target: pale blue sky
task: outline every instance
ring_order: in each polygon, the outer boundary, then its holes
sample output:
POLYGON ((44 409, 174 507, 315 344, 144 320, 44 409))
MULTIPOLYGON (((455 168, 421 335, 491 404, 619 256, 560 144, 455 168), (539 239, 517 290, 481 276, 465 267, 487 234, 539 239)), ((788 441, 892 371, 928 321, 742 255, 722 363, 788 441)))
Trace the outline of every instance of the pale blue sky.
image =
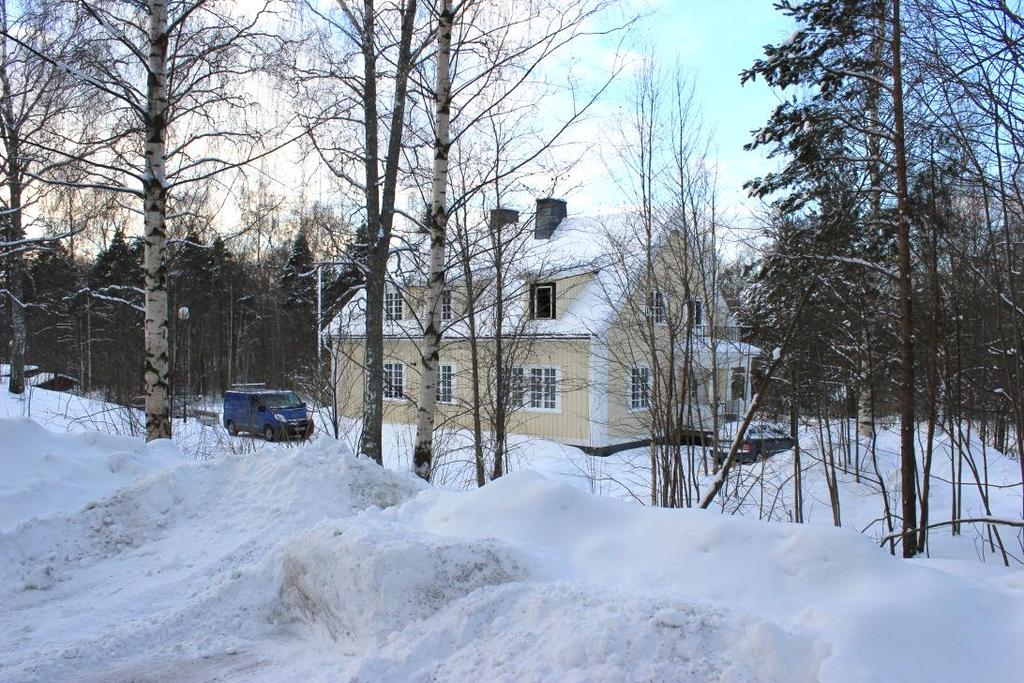
MULTIPOLYGON (((763 54, 763 45, 785 40, 794 29, 791 21, 773 8, 771 0, 662 0, 647 3, 654 11, 635 40, 632 49, 638 52, 652 52, 659 65, 667 68, 678 61, 694 81, 697 100, 712 138, 712 154, 717 158, 722 202, 736 224, 747 224, 751 206, 742 190, 743 182, 766 172, 772 163, 764 159, 764 152, 745 152, 741 147, 751 139, 750 131, 763 125, 779 100, 777 94, 760 82, 740 86, 739 72, 763 54)), ((628 80, 626 75, 607 104, 627 106, 628 80)), ((592 205, 595 200, 592 192, 580 187, 577 193, 581 204, 592 205)), ((608 193, 599 198, 603 208, 611 208, 608 193)), ((582 210, 595 208, 581 205, 582 210)))
MULTIPOLYGON (((763 54, 763 45, 785 40, 793 30, 793 22, 772 7, 772 0, 665 0, 662 11, 666 17, 667 30, 658 31, 659 52, 668 55, 675 53, 691 69, 696 80, 697 94, 714 135, 714 143, 718 157, 722 189, 726 201, 742 202, 744 195, 741 188, 743 182, 765 172, 771 166, 762 152, 745 152, 742 148, 751 138, 750 131, 764 124, 779 100, 778 95, 760 81, 740 86, 739 72, 763 54), (678 33, 679 40, 672 39, 673 33, 678 33)), ((735 207, 738 214, 744 214, 743 208, 735 207)), ((745 216, 737 215, 736 220, 743 220, 745 216)))

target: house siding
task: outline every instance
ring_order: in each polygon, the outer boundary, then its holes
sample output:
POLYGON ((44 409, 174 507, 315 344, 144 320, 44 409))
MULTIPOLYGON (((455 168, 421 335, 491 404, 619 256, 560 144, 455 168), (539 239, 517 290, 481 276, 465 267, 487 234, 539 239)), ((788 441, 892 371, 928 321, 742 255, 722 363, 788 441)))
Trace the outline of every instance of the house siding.
MULTIPOLYGON (((679 317, 686 298, 708 301, 695 268, 687 268, 681 261, 679 245, 674 244, 654 258, 651 284, 666 293, 668 307, 675 311, 675 331, 667 325, 653 325, 653 337, 646 328, 646 310, 650 289, 642 284, 626 295, 607 331, 608 373, 607 411, 608 420, 607 437, 609 443, 630 442, 652 437, 651 411, 647 409, 632 410, 629 400, 629 380, 632 367, 645 365, 652 368, 652 378, 668 376, 668 365, 676 366, 671 370, 677 389, 681 386, 685 353, 678 348, 686 343, 686 334, 679 317)), ((700 356, 710 357, 711 342, 701 334, 691 336, 692 369, 697 379, 697 394, 690 429, 704 431, 712 429, 712 376, 716 379, 720 398, 728 388, 728 370, 719 369, 716 374, 698 360, 700 356)), ((710 322, 706 310, 704 324, 710 322)), ((674 242, 681 238, 672 236, 674 242)))
MULTIPOLYGON (((678 381, 684 354, 678 350, 685 338, 679 307, 686 298, 696 298, 716 307, 704 294, 695 270, 679 262, 686 257, 677 250, 672 260, 663 251, 655 258, 653 283, 666 293, 669 309, 674 310, 675 336, 667 325, 655 327, 653 352, 640 325, 646 326, 645 307, 649 292, 646 286, 638 285, 619 302, 615 315, 592 330, 579 330, 573 337, 544 336, 546 321, 525 321, 521 329, 531 341, 516 365, 559 368, 561 384, 559 409, 553 412, 518 408, 507 421, 508 431, 595 449, 652 438, 651 411, 631 409, 629 402, 629 377, 633 365, 648 365, 653 376, 664 377, 669 363, 675 366, 673 373, 678 381), (686 278, 690 277, 690 296, 685 296, 686 278)), ((405 400, 385 401, 384 420, 393 423, 415 422, 420 357, 417 349, 416 322, 408 326, 393 324, 385 326, 385 360, 401 361, 406 367, 405 400)), ((698 385, 692 423, 687 427, 699 432, 712 429, 712 387, 716 384, 720 401, 728 397, 731 364, 718 357, 718 372, 712 371, 710 358, 715 341, 694 333, 694 371, 698 385)), ((472 429, 469 341, 453 335, 441 342, 440 362, 456 365, 455 405, 438 404, 438 424, 467 429, 472 429)), ((363 337, 353 336, 338 340, 340 364, 337 394, 341 414, 358 418, 362 408, 363 382, 363 337)), ((556 318, 562 321, 595 276, 595 272, 583 272, 563 277, 540 275, 526 282, 557 282, 556 318)), ((489 404, 493 381, 493 338, 479 342, 482 372, 481 395, 489 404)), ((414 285, 406 288, 407 315, 422 308, 423 287, 414 285)), ((529 287, 524 287, 509 298, 522 310, 529 310, 529 287)), ((719 324, 725 312, 705 311, 705 326, 719 324)), ((462 302, 457 299, 457 315, 463 312, 462 302)), ((490 421, 485 413, 485 429, 490 421)), ((749 369, 749 358, 742 363, 749 369)))
MULTIPOLYGON (((590 401, 590 340, 577 338, 532 340, 517 364, 528 367, 556 367, 560 374, 559 408, 555 411, 520 408, 509 417, 508 428, 510 432, 542 437, 578 446, 602 446, 592 443, 590 401)), ((471 401, 470 348, 468 340, 443 340, 439 356, 441 362, 455 365, 455 404, 438 404, 438 422, 464 429, 472 429, 471 401)), ((385 339, 384 362, 402 362, 405 366, 405 400, 384 400, 384 421, 394 423, 413 423, 416 418, 415 400, 419 392, 419 368, 420 358, 416 342, 410 339, 385 339)), ((356 419, 361 414, 363 389, 363 340, 359 338, 340 338, 337 343, 337 397, 340 414, 356 419)), ((493 340, 480 342, 483 354, 490 354, 493 340)), ((492 383, 489 379, 480 391, 487 392, 492 383)))

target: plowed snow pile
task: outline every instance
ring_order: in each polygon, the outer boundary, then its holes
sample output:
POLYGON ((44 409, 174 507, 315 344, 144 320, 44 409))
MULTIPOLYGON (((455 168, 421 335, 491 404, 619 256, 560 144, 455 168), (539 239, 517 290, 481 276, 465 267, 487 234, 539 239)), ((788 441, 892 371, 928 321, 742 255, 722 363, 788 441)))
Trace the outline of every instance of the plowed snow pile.
POLYGON ((58 512, 71 512, 144 476, 180 463, 180 456, 167 441, 159 441, 147 446, 140 439, 97 433, 58 434, 47 430, 35 421, 26 418, 0 419, 0 531, 9 531, 18 524, 37 516, 44 516, 58 512))
MULTIPOLYGON (((145 477, 105 497, 16 524, 0 521, 0 681, 171 681, 765 681, 1016 680, 1024 668, 1024 573, 958 563, 910 563, 891 558, 858 533, 826 528, 761 523, 698 511, 655 510, 604 499, 529 472, 510 475, 470 494, 428 490, 410 476, 387 472, 326 440, 305 447, 175 466, 145 477)), ((106 466, 100 441, 91 461, 106 466)))

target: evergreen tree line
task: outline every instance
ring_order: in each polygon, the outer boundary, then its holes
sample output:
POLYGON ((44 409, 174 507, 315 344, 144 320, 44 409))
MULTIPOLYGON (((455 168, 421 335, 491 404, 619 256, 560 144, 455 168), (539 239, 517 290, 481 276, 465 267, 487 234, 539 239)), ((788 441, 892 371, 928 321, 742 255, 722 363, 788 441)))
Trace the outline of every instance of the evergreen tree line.
MULTIPOLYGON (((221 235, 193 231, 171 242, 168 263, 172 381, 174 394, 218 395, 236 383, 265 383, 269 386, 297 388, 322 368, 318 365, 317 294, 318 280, 309 226, 301 226, 294 237, 256 253, 250 240, 234 248, 221 235)), ((91 254, 72 254, 65 242, 56 242, 25 257, 23 288, 27 303, 27 363, 78 379, 82 392, 126 405, 141 394, 143 290, 140 240, 116 227, 106 246, 91 254)), ((361 277, 359 269, 337 266, 323 271, 324 316, 332 314, 361 277)), ((8 314, 0 323, 0 343, 6 347, 11 334, 8 314)))
MULTIPOLYGON (((893 492, 879 475, 886 503, 883 515, 890 532, 901 530, 905 556, 926 549, 931 488, 950 489, 952 520, 961 514, 957 500, 963 485, 987 487, 984 455, 970 446, 977 439, 1019 459, 1024 449, 1024 277, 1024 199, 1020 183, 1024 157, 1021 85, 1024 20, 1013 2, 977 1, 814 0, 779 4, 799 27, 786 42, 770 47, 742 78, 763 79, 784 92, 782 102, 749 147, 764 147, 783 162, 778 171, 748 183, 750 191, 768 200, 768 242, 750 262, 737 288, 741 312, 758 345, 769 350, 786 344, 786 361, 771 382, 769 407, 796 427, 801 422, 844 424, 846 445, 830 468, 866 474, 874 465, 878 423, 901 424, 902 477, 893 492), (783 340, 788 323, 796 317, 792 336, 783 340)), ((993 524, 987 533, 995 553, 1000 530, 993 524)), ((841 510, 836 490, 832 502, 837 525, 841 510)))

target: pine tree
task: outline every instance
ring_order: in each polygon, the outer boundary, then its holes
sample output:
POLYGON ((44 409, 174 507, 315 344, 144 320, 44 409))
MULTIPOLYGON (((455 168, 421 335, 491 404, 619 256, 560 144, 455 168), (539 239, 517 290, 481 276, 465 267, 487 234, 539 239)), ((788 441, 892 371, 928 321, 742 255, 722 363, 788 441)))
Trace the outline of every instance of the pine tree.
POLYGON ((138 381, 142 364, 142 354, 138 352, 142 347, 141 319, 143 315, 143 274, 141 266, 141 245, 128 243, 122 229, 117 228, 107 248, 99 254, 88 275, 88 287, 84 293, 90 321, 86 331, 87 354, 90 358, 91 373, 90 382, 106 388, 111 399, 125 402, 137 395, 141 388, 138 381))
MULTIPOLYGON (((855 166, 868 181, 861 186, 872 207, 868 234, 896 234, 896 276, 899 305, 899 376, 895 383, 899 402, 901 434, 901 484, 904 557, 917 554, 916 522, 915 385, 911 254, 901 40, 903 32, 899 0, 784 0, 776 6, 799 23, 799 29, 783 44, 765 47, 765 56, 740 76, 744 82, 760 77, 776 88, 800 88, 801 95, 781 103, 747 149, 770 145, 773 154, 788 157, 782 170, 748 184, 758 196, 788 192, 778 204, 783 211, 799 210, 817 197, 811 189, 822 186, 822 168, 855 166)), ((875 272, 890 270, 876 264, 875 272)))
POLYGON ((366 279, 366 260, 368 249, 368 239, 366 225, 361 223, 352 239, 346 245, 341 265, 337 268, 324 270, 323 297, 323 321, 332 320, 364 284, 366 279))
POLYGON ((71 257, 66 247, 58 243, 34 254, 29 263, 28 271, 29 281, 28 295, 33 303, 28 316, 29 344, 34 356, 45 361, 45 369, 77 375, 77 360, 69 350, 77 346, 79 334, 75 294, 82 288, 84 276, 81 268, 71 257))
POLYGON ((314 271, 315 265, 306 230, 300 230, 293 241, 281 277, 281 286, 284 293, 284 305, 290 309, 312 310, 315 305, 317 293, 314 271))

